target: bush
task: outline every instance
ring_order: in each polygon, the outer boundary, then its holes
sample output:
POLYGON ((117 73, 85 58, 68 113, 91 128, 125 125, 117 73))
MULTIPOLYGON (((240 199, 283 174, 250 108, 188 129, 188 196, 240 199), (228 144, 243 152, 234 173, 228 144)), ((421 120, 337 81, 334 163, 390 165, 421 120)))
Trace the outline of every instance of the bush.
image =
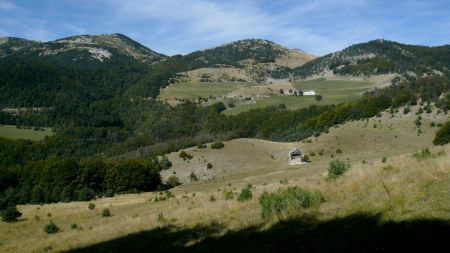
POLYGON ((13 222, 17 221, 18 218, 22 216, 22 215, 23 214, 18 211, 16 206, 8 206, 7 208, 1 211, 1 213, 2 221, 7 222, 13 222))
POLYGON ((59 227, 55 224, 54 224, 52 220, 50 220, 50 223, 46 224, 44 227, 44 231, 48 234, 53 234, 58 232, 59 231, 59 227))
POLYGON ((213 149, 220 149, 224 147, 225 145, 224 146, 223 142, 219 141, 216 142, 211 145, 212 150, 213 149))
POLYGON ((246 201, 247 201, 253 198, 253 195, 251 190, 252 186, 250 185, 246 186, 248 187, 243 188, 237 198, 237 200, 241 202, 246 201))
POLYGON ((194 172, 191 172, 190 177, 190 181, 198 181, 198 178, 194 172))
POLYGON ((416 161, 421 161, 429 158, 433 156, 432 155, 429 149, 427 148, 422 149, 420 152, 415 152, 413 155, 414 158, 418 160, 416 161))
POLYGON ((179 157, 183 159, 186 159, 188 156, 187 151, 186 153, 183 149, 179 154, 179 157))
POLYGON ((403 112, 405 115, 409 113, 411 111, 409 107, 405 107, 403 111, 403 112))
POLYGON ((167 181, 167 185, 172 188, 177 186, 182 184, 179 181, 178 177, 172 175, 172 176, 169 177, 167 181))
POLYGON ((234 198, 233 192, 231 190, 229 191, 225 191, 227 190, 223 191, 224 199, 226 200, 230 200, 234 198))
POLYGON ((111 215, 110 210, 108 208, 104 208, 106 209, 103 209, 102 213, 102 217, 110 217, 111 215))
POLYGON ((347 170, 349 166, 343 161, 341 161, 337 159, 330 162, 330 166, 328 170, 328 176, 330 179, 334 179, 344 174, 346 170, 347 170))
POLYGON ((203 149, 207 147, 206 144, 199 143, 197 146, 197 149, 203 149))
POLYGON ((207 168, 208 170, 213 168, 213 165, 211 163, 207 163, 207 168))
POLYGON ((309 156, 308 155, 304 155, 301 159, 302 162, 309 162, 310 160, 309 156))
POLYGON ((336 152, 337 154, 341 154, 342 152, 342 150, 341 149, 337 149, 336 152))
POLYGON ((211 202, 215 202, 216 200, 217 199, 213 196, 215 195, 211 195, 209 201, 211 202))
POLYGON ((448 121, 437 131, 434 139, 433 142, 436 145, 443 145, 449 143, 450 143, 450 121, 448 121))
POLYGON ((234 102, 229 102, 228 105, 229 108, 234 108, 236 106, 234 102))
POLYGON ((92 210, 95 209, 96 205, 93 203, 89 203, 88 208, 88 209, 92 210))
POLYGON ((71 229, 77 229, 78 227, 78 225, 76 223, 72 223, 71 225, 71 229))
POLYGON ((275 193, 269 193, 265 192, 260 196, 259 201, 261 205, 261 214, 262 218, 267 219, 274 217, 274 216, 280 219, 288 218, 289 216, 294 215, 300 212, 305 209, 317 206, 324 201, 322 193, 318 191, 314 192, 305 189, 294 187, 290 187, 284 190, 280 190, 275 193))

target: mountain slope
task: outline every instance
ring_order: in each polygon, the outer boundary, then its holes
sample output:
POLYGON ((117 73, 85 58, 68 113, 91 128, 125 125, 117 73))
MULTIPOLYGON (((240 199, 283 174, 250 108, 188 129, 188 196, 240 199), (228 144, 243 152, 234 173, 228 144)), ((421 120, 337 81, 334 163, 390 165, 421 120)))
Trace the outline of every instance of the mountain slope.
POLYGON ((153 97, 157 95, 160 87, 172 73, 166 69, 159 70, 156 63, 172 64, 173 60, 166 63, 167 57, 151 50, 136 42, 120 34, 93 36, 87 35, 71 37, 55 41, 44 43, 15 38, 1 38, 0 43, 0 112, 9 124, 21 124, 25 118, 35 118, 31 124, 50 126, 59 125, 118 126, 122 124, 119 118, 120 104, 127 101, 136 96, 153 97), (45 108, 37 117, 34 108, 45 108), (9 112, 21 112, 19 116, 9 112), (28 108, 31 114, 25 110, 18 108, 28 108), (7 119, 12 117, 16 119, 7 119))
POLYGON ((141 62, 155 63, 165 58, 166 56, 153 51, 142 45, 121 34, 106 34, 97 36, 87 35, 75 36, 44 43, 16 38, 5 37, 0 39, 0 57, 38 57, 46 59, 71 57, 78 56, 70 59, 73 61, 87 61, 91 59, 102 62, 116 56, 128 57, 141 62))
POLYGON ((430 74, 440 72, 448 76, 450 69, 450 45, 435 47, 431 47, 411 45, 407 45, 385 40, 374 40, 366 43, 357 44, 340 51, 320 57, 303 65, 293 70, 294 74, 299 77, 307 77, 315 75, 321 75, 323 76, 331 74, 340 75, 351 75, 355 76, 379 74, 394 73, 404 74, 410 71, 418 75, 430 74))
POLYGON ((259 39, 247 39, 233 42, 209 49, 194 52, 185 56, 184 59, 190 70, 196 70, 196 73, 187 73, 190 80, 195 81, 219 82, 224 81, 261 81, 271 76, 280 77, 287 77, 288 73, 288 69, 300 66, 309 61, 315 58, 315 57, 300 50, 291 50, 284 47, 271 41, 259 39))

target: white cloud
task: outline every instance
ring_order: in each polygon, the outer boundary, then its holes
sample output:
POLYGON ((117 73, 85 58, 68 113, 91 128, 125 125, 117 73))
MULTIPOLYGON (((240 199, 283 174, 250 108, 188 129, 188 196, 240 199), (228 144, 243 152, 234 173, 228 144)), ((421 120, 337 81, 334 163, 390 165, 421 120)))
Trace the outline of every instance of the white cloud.
POLYGON ((0 1, 0 10, 8 11, 13 9, 16 8, 15 4, 9 1, 0 1))
MULTIPOLYGON (((248 38, 262 38, 274 40, 289 47, 300 48, 319 55, 340 49, 348 44, 350 38, 355 38, 358 33, 365 34, 369 31, 374 30, 372 25, 367 24, 353 25, 343 20, 335 21, 341 23, 342 30, 338 32, 329 27, 330 13, 366 7, 368 3, 364 0, 347 1, 325 0, 320 1, 316 0, 302 1, 284 1, 276 11, 267 8, 266 3, 259 1, 247 1, 169 0, 158 0, 148 1, 144 0, 126 1, 112 0, 107 3, 112 4, 111 10, 117 10, 118 14, 112 15, 119 17, 116 23, 143 23, 156 24, 149 33, 157 33, 164 38, 165 45, 158 49, 168 53, 186 53, 197 47, 207 45, 212 46, 234 40, 248 38), (313 26, 315 21, 317 24, 324 23, 320 30, 313 26), (340 34, 348 34, 337 38, 332 36, 340 34)), ((159 39, 155 36, 147 35, 146 41, 159 39)))

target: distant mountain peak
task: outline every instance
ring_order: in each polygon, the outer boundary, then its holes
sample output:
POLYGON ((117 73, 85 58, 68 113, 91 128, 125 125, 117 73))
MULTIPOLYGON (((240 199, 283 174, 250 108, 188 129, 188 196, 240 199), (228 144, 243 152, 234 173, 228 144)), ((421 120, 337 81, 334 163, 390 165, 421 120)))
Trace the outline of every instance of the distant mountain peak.
MULTIPOLYGON (((4 56, 12 54, 20 54, 31 55, 36 54, 40 57, 49 57, 68 53, 73 55, 72 51, 76 50, 81 51, 88 52, 92 58, 102 62, 106 61, 118 54, 133 58, 135 60, 143 62, 154 63, 160 61, 167 56, 156 52, 122 34, 116 33, 114 34, 88 35, 80 35, 63 38, 48 42, 37 42, 16 38, 8 38, 0 40, 0 56, 4 56)), ((80 60, 83 56, 75 57, 80 60)))

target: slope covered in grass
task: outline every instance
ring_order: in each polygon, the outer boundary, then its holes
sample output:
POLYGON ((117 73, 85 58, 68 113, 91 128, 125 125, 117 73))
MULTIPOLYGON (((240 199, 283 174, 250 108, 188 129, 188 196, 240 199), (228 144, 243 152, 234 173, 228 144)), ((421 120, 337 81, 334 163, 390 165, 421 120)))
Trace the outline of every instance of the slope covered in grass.
MULTIPOLYGON (((175 170, 180 179, 185 168, 195 167, 194 161, 202 155, 214 165, 210 170, 218 173, 215 178, 203 179, 171 189, 172 194, 160 193, 129 194, 94 200, 95 209, 88 209, 89 202, 81 202, 17 206, 23 217, 14 224, 0 223, 1 237, 0 251, 11 252, 24 252, 62 251, 78 248, 82 251, 103 252, 137 252, 151 248, 156 251, 209 251, 223 244, 222 250, 237 250, 235 242, 243 242, 249 238, 257 238, 269 249, 295 249, 302 247, 309 251, 314 251, 314 244, 319 243, 324 251, 342 249, 377 243, 384 238, 394 241, 399 235, 412 243, 440 243, 439 236, 448 230, 448 191, 450 167, 450 146, 432 147, 431 139, 437 128, 429 126, 431 121, 440 122, 446 119, 447 115, 432 113, 423 115, 422 133, 418 135, 414 114, 404 116, 401 111, 392 119, 387 112, 379 118, 348 123, 306 143, 278 143, 247 139, 240 139, 225 143, 225 147, 218 150, 204 149, 194 152, 195 148, 185 150, 194 156, 190 163, 175 159, 178 153, 168 155, 173 161, 173 168, 167 171, 171 176, 175 170), (319 207, 289 213, 281 223, 277 219, 265 220, 260 217, 261 207, 257 198, 264 192, 274 192, 289 187, 298 187, 320 191, 326 200, 319 207), (312 162, 301 166, 287 166, 287 152, 293 145, 317 154, 311 157, 312 162), (334 181, 329 181, 326 172, 330 161, 337 158, 351 164, 349 171, 334 181), (253 197, 250 201, 237 202, 237 194, 250 183, 253 197), (42 227, 51 220, 61 229, 54 235, 46 235, 42 227), (349 237, 343 235, 342 231, 351 238, 357 238, 351 243, 335 244, 349 237), (112 217, 101 217, 103 208, 109 208, 112 217), (231 192, 232 199, 226 199, 224 192, 231 192), (422 152, 422 148, 429 148, 430 152, 422 152), (317 153, 323 149, 325 153, 321 156, 317 153), (71 229, 73 223, 77 224, 77 228, 71 229), (293 237, 298 238, 297 243, 293 243, 293 237), (338 147, 343 153, 335 153, 338 147), (373 231, 369 235, 362 231, 373 231)), ((247 251, 261 250, 251 242, 240 249, 247 251)))

